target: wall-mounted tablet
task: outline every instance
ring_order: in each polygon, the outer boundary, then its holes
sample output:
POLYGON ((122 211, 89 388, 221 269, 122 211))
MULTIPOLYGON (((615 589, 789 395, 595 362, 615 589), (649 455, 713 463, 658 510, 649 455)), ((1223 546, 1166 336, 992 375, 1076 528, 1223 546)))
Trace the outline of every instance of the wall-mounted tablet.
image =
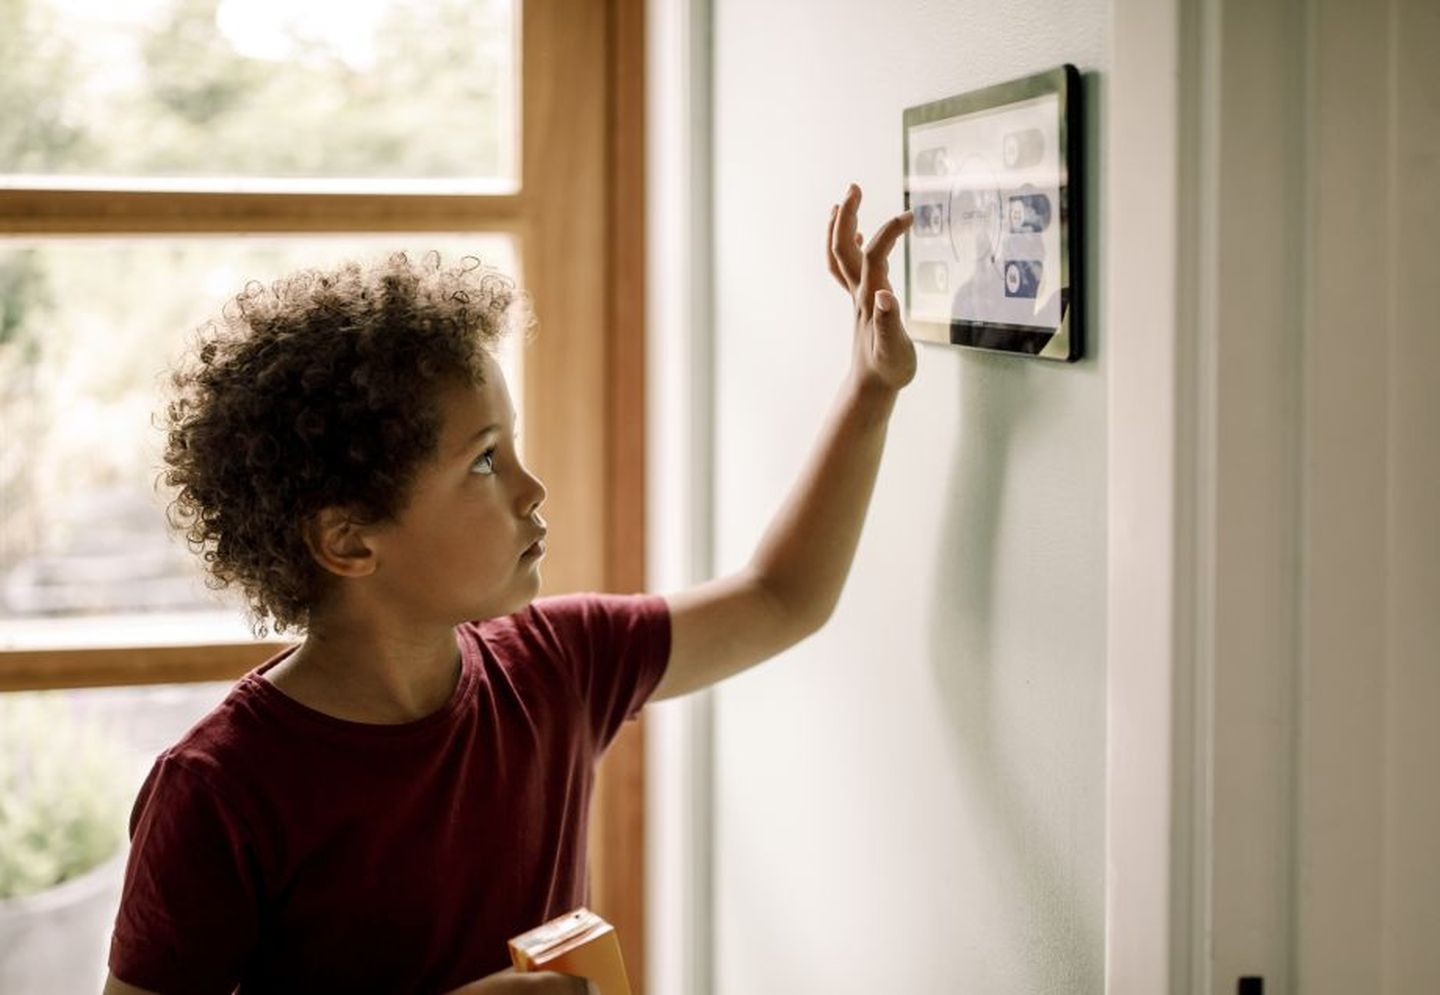
POLYGON ((1075 67, 1067 64, 1050 71, 904 110, 905 205, 916 218, 906 238, 906 283, 910 332, 917 339, 1073 362, 1082 356, 1082 259, 1080 79, 1075 67))

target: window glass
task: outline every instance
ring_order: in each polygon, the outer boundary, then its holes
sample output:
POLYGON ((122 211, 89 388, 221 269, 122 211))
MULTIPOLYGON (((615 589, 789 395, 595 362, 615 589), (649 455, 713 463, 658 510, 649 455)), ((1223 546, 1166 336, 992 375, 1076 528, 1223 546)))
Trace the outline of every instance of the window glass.
POLYGON ((309 178, 360 180, 441 181, 446 189, 514 187, 517 95, 513 0, 111 0, 8 0, 0 5, 0 180, 10 185, 66 183, 80 177, 145 178, 224 178, 227 190, 309 178))
POLYGON ((128 820, 140 785, 159 752, 178 741, 184 732, 222 699, 234 682, 208 682, 195 684, 0 693, 0 933, 8 942, 0 944, 0 979, 7 983, 6 991, 46 993, 99 992, 105 982, 110 934, 117 913, 129 845, 128 820))

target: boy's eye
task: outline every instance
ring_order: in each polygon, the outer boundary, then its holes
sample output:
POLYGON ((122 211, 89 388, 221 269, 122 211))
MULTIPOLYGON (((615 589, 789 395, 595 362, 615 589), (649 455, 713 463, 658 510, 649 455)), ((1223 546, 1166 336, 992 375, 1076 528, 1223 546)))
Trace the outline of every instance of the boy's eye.
POLYGON ((488 463, 490 468, 488 472, 493 472, 493 465, 494 455, 496 451, 494 446, 484 452, 472 465, 472 470, 484 464, 488 463))

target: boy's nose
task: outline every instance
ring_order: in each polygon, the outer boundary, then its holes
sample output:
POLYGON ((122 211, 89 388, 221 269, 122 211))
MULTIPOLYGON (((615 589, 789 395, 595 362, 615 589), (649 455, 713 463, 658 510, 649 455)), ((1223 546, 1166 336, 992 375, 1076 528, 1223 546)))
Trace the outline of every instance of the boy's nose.
MULTIPOLYGON (((532 490, 528 492, 524 506, 526 516, 539 520, 535 513, 543 503, 548 493, 542 482, 533 475, 529 475, 534 485, 532 490)), ((540 527, 544 527, 543 522, 540 527)))

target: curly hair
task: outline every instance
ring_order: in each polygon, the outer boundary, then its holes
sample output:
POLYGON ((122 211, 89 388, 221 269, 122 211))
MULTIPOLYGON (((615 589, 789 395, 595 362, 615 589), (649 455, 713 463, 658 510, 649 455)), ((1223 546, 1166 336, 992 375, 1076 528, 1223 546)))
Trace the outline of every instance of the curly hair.
POLYGON ((483 385, 484 353, 492 356, 508 331, 530 328, 528 297, 507 277, 470 256, 447 268, 433 250, 417 264, 401 252, 365 266, 349 260, 332 270, 305 269, 266 285, 253 280, 198 330, 169 373, 172 395, 166 404, 164 467, 157 481, 179 490, 165 512, 169 523, 204 560, 209 588, 240 586, 254 635, 264 637, 268 617, 276 632, 307 630, 327 580, 303 538, 307 521, 325 507, 341 507, 360 523, 391 522, 403 507, 418 471, 436 452, 440 429, 439 393, 446 383, 483 385))

